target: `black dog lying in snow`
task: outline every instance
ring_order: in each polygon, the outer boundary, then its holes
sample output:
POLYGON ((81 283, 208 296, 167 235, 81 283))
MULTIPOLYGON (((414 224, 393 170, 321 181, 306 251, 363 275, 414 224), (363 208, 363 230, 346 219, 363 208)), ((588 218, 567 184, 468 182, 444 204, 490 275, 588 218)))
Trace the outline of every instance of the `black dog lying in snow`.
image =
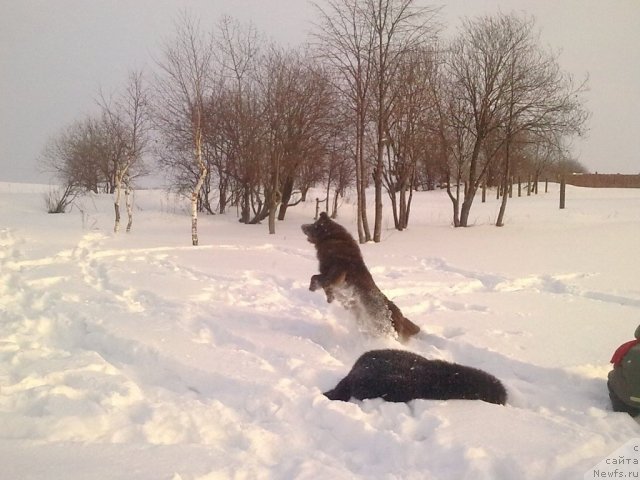
POLYGON ((505 404, 507 396, 506 390, 500 381, 489 373, 474 368, 440 360, 431 360, 407 351, 387 349, 370 351, 362 355, 355 363, 348 375, 333 389, 323 394, 330 399, 348 401, 351 397, 359 400, 379 397, 391 402, 407 402, 414 399, 429 399, 438 400, 457 399, 478 400, 498 404, 505 404))

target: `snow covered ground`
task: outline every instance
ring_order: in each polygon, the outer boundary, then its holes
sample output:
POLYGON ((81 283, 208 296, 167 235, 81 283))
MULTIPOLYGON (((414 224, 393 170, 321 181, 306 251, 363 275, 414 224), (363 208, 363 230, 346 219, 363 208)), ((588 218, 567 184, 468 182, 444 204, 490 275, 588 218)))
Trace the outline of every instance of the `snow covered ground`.
MULTIPOLYGON (((379 286, 424 332, 404 346, 388 338, 368 338, 340 306, 326 303, 322 292, 308 292, 309 277, 318 271, 314 250, 299 229, 314 216, 314 201, 289 210, 276 235, 268 235, 266 226, 241 226, 233 215, 200 218, 200 247, 190 247, 190 222, 184 203, 160 191, 138 191, 133 232, 114 235, 111 197, 83 198, 80 207, 64 215, 46 215, 41 193, 46 187, 0 183, 0 478, 5 479, 378 479, 581 479, 587 470, 630 439, 640 436, 640 426, 626 415, 611 412, 606 387, 609 357, 619 344, 630 339, 640 320, 640 254, 640 190, 596 190, 568 187, 567 210, 559 210, 557 186, 550 185, 550 193, 510 199, 505 228, 492 227, 499 206, 495 199, 473 206, 474 227, 456 230, 450 226, 450 203, 443 191, 416 194, 409 231, 399 233, 386 221, 383 243, 363 245, 363 254, 379 286), (431 358, 440 358, 485 369, 502 380, 510 393, 507 406, 465 401, 415 401, 403 405, 379 401, 331 402, 321 394, 346 374, 358 356, 369 349, 404 348, 431 358)), ((354 232, 354 206, 348 199, 341 207, 339 221, 354 232)))

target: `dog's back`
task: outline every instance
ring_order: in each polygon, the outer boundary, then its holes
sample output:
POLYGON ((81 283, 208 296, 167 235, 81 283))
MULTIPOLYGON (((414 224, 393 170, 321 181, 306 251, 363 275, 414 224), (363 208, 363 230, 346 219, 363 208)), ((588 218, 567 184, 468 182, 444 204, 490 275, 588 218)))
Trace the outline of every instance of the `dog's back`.
POLYGON ((349 373, 334 389, 324 394, 332 400, 348 401, 351 397, 360 400, 368 398, 382 398, 387 401, 396 402, 405 402, 415 399, 447 400, 452 399, 480 400, 491 403, 506 404, 507 394, 500 380, 488 373, 475 368, 438 360, 430 360, 410 352, 389 349, 369 351, 358 359, 349 373))

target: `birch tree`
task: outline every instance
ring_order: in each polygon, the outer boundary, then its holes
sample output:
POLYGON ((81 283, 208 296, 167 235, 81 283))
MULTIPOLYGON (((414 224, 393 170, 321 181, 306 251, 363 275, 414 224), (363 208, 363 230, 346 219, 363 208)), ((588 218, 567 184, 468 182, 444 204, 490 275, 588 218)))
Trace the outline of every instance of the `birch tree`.
POLYGON ((131 231, 133 219, 133 207, 132 203, 133 187, 132 179, 141 171, 142 158, 147 145, 149 128, 148 113, 148 96, 141 71, 132 71, 129 75, 125 89, 114 100, 106 99, 103 94, 100 101, 104 128, 108 134, 109 149, 114 173, 114 209, 115 213, 114 232, 119 232, 121 217, 120 204, 121 198, 124 192, 126 209, 128 219, 126 231, 131 231))
POLYGON ((201 30, 199 22, 185 14, 181 16, 175 27, 175 38, 170 42, 165 43, 161 59, 157 63, 159 70, 156 83, 159 103, 156 110, 156 120, 166 142, 191 152, 189 156, 193 173, 190 196, 191 202, 191 233, 192 245, 197 246, 199 242, 198 235, 198 203, 201 190, 208 172, 207 165, 203 153, 203 143, 205 124, 205 107, 207 98, 211 96, 213 85, 212 77, 213 55, 214 50, 212 38, 201 30))

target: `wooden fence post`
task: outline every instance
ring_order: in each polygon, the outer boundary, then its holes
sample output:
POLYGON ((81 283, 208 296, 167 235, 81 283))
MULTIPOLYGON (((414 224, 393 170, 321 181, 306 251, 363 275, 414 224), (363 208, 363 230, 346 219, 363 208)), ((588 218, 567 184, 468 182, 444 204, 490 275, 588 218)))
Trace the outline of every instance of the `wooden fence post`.
POLYGON ((562 176, 560 180, 560 201, 559 208, 564 210, 565 206, 565 202, 566 184, 564 176, 562 176))

